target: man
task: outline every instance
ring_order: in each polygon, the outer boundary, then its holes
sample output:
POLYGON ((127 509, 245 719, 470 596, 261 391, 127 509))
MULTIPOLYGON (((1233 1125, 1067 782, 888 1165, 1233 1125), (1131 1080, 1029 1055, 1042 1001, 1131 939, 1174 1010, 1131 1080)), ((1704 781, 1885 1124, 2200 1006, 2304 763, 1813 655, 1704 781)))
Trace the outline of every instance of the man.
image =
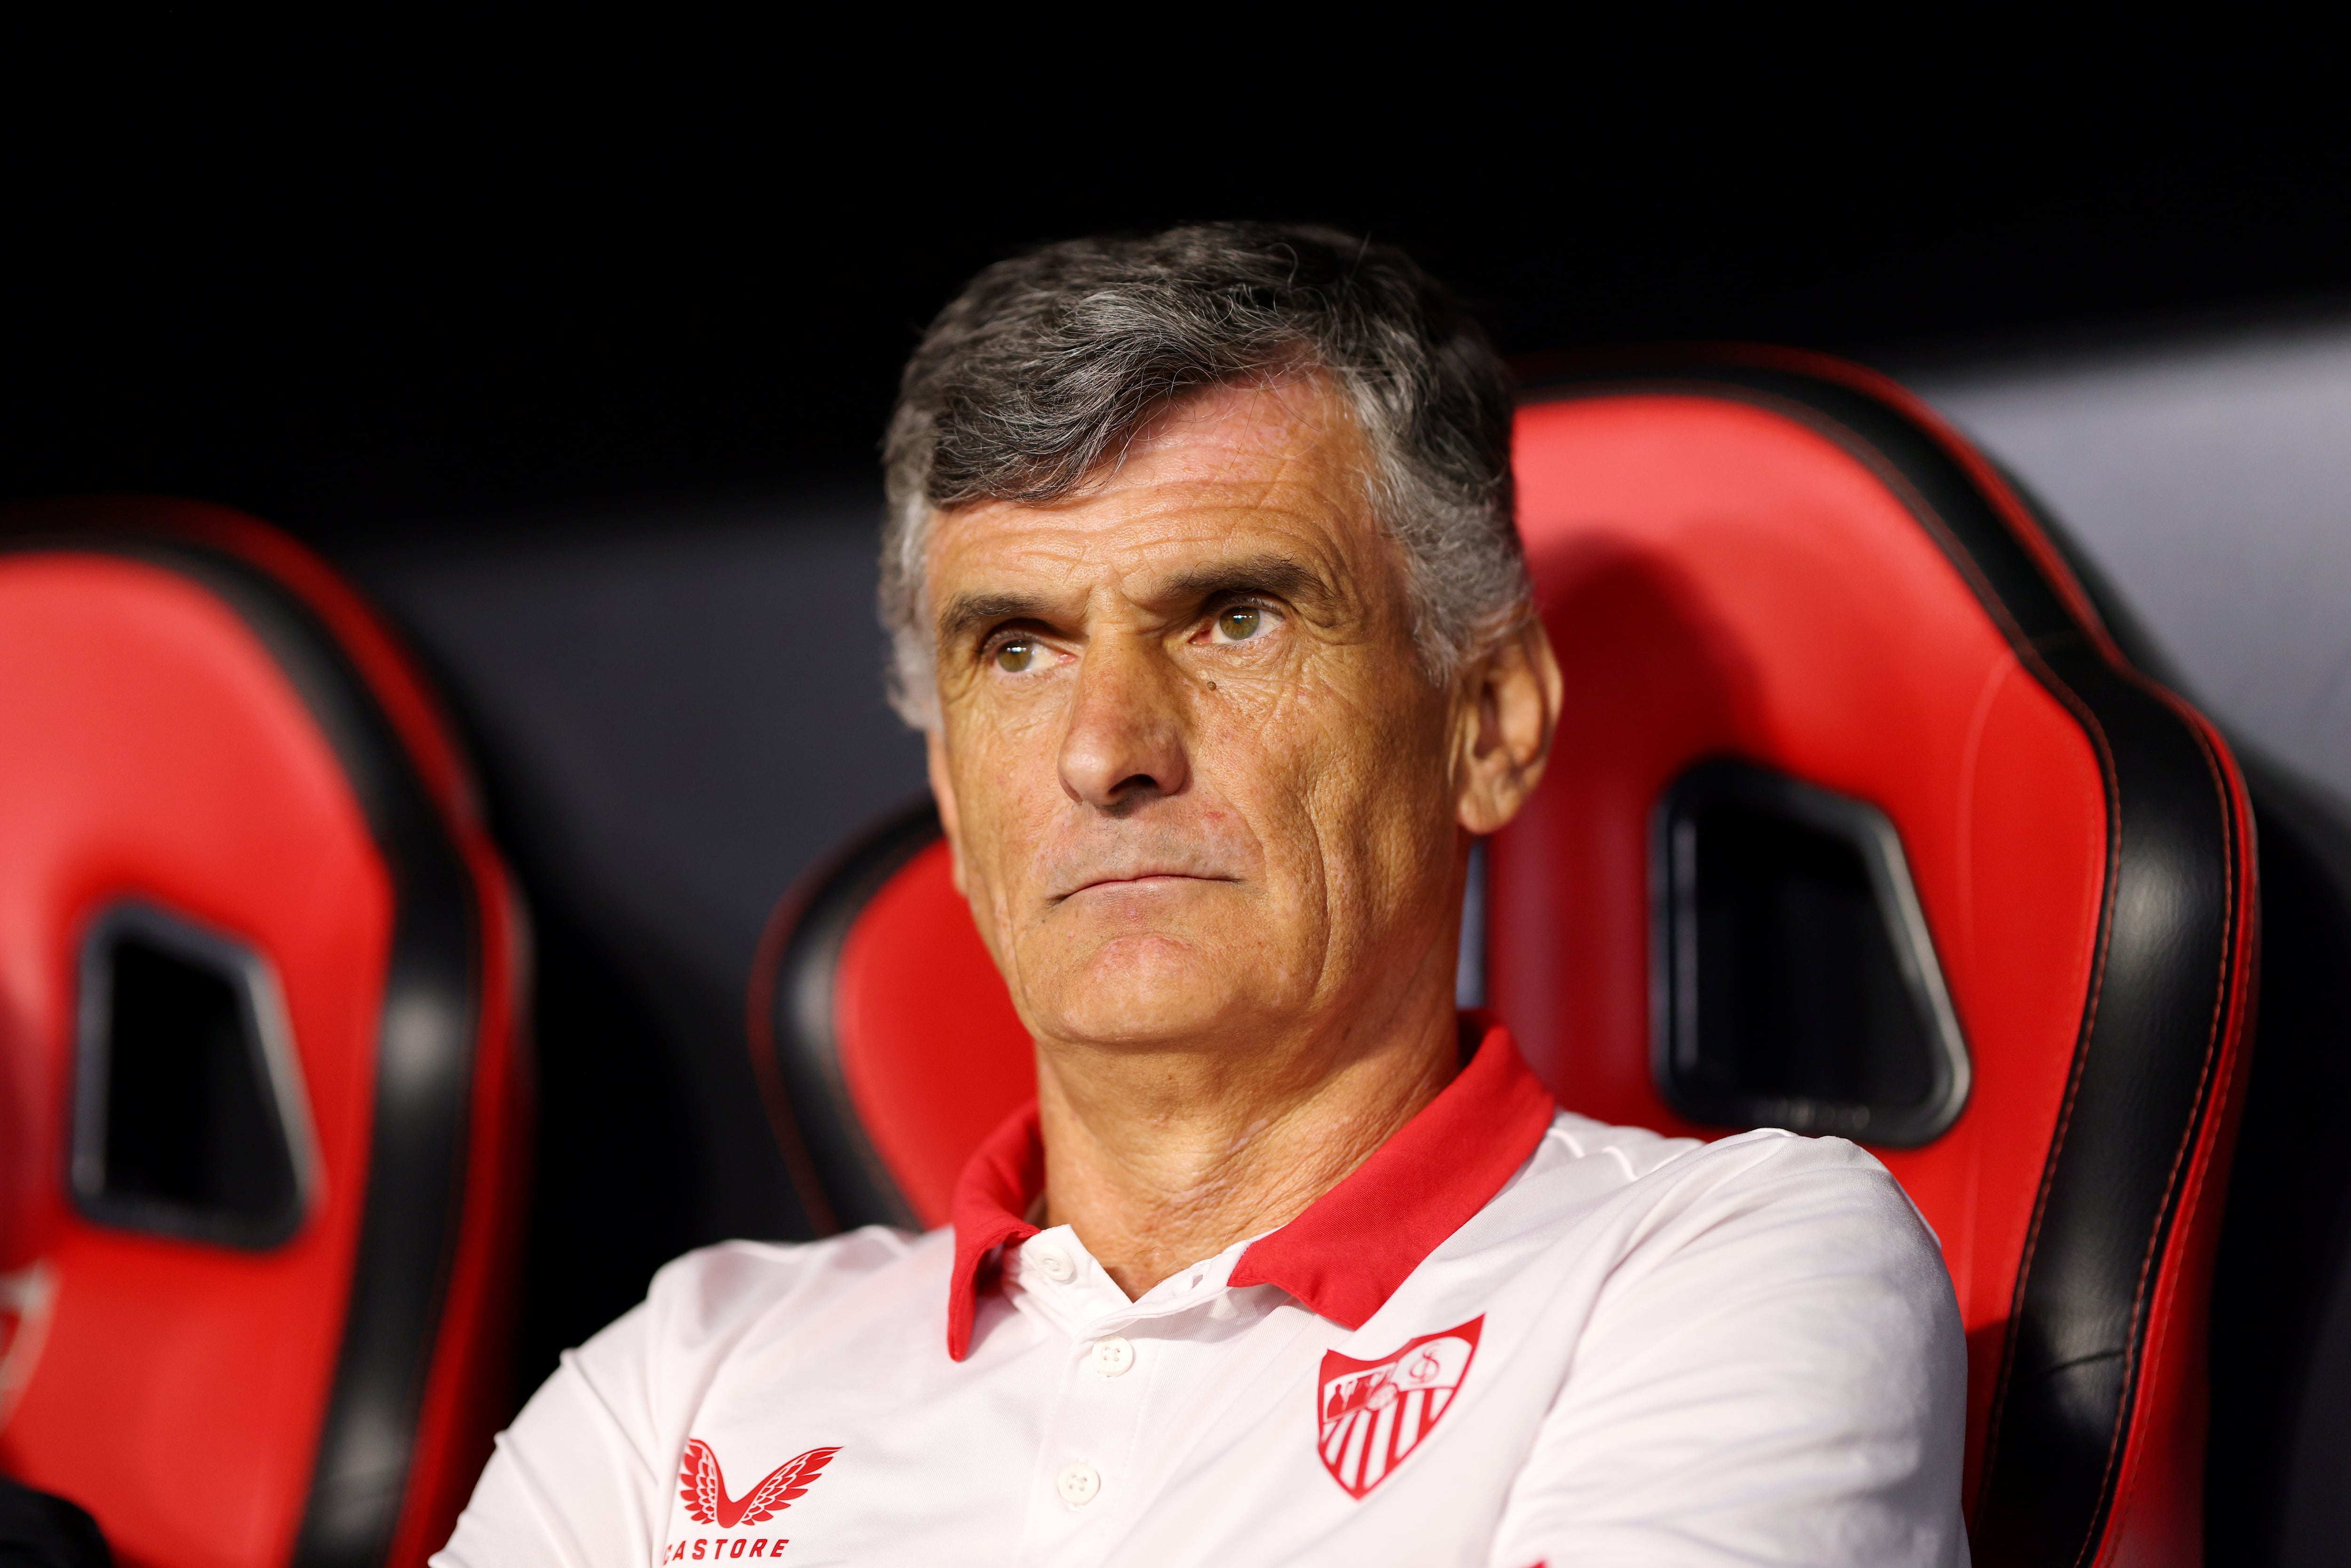
POLYGON ((1400 253, 1320 230, 1213 225, 1054 246, 987 270, 936 320, 909 365, 890 435, 883 596, 900 709, 921 728, 959 884, 1037 1046, 1039 1101, 974 1157, 947 1229, 918 1239, 874 1228, 806 1246, 725 1245, 673 1263, 642 1306, 568 1358, 507 1434, 441 1563, 446 1568, 632 1568, 788 1553, 794 1563, 1270 1564, 1953 1563, 1966 1559, 1958 1510, 1964 1373, 1957 1312, 1935 1243, 1884 1169, 1850 1144, 1761 1131, 1703 1145, 1598 1124, 1555 1109, 1499 1024, 1454 1013, 1457 934, 1470 842, 1507 823, 1541 779, 1561 681, 1530 596, 1510 510, 1508 378, 1475 326, 1400 253))

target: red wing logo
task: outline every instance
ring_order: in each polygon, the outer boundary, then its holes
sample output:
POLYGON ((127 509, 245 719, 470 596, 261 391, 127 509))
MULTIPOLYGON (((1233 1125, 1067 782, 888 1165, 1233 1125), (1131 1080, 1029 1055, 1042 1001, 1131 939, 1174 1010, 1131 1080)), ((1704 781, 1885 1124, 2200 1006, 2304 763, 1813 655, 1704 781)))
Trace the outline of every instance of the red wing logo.
POLYGON ((729 1529, 740 1523, 758 1524, 804 1494, 840 1450, 839 1447, 817 1448, 805 1452, 781 1465, 739 1500, 728 1498, 719 1463, 710 1446, 695 1437, 685 1446, 681 1473, 681 1496, 690 1517, 696 1521, 729 1529))
POLYGON ((1343 1489, 1359 1500, 1384 1479, 1426 1436, 1450 1406, 1475 1354, 1483 1315, 1458 1327, 1416 1338, 1385 1359, 1366 1363, 1327 1351, 1322 1364, 1319 1394, 1319 1453, 1327 1469, 1343 1489))

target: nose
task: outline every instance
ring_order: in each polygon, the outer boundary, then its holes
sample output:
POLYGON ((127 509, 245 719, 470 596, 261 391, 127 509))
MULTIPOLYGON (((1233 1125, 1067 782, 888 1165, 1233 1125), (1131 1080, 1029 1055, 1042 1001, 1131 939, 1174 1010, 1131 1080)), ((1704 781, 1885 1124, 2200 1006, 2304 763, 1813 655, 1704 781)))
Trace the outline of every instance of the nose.
POLYGON ((1149 800, 1178 794, 1188 783, 1188 764, 1176 674, 1151 651, 1122 637, 1097 638, 1082 654, 1060 751, 1059 774, 1065 791, 1073 801, 1116 814, 1149 800))

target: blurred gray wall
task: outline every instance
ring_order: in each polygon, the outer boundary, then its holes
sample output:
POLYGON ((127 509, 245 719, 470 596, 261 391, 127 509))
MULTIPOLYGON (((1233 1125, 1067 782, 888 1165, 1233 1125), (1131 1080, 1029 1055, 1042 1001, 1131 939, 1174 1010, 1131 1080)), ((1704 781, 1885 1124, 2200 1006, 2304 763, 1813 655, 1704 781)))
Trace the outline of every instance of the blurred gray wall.
POLYGON ((1902 376, 2034 489, 2136 612, 2199 702, 2241 745, 2289 766, 2342 799, 2351 800, 2351 318, 2048 355, 2022 355, 1902 376))
POLYGON ((557 1351, 581 1340, 639 1300, 653 1268, 689 1248, 728 1237, 790 1238, 810 1233, 766 1119, 745 1042, 745 990, 765 921, 791 882, 829 850, 923 786, 921 748, 882 702, 882 642, 874 619, 876 486, 786 493, 762 500, 468 529, 451 527, 343 554, 344 566, 401 622, 456 710, 486 779, 495 831, 527 891, 537 936, 536 1037, 541 1115, 518 1374, 525 1390, 552 1367, 557 1351))

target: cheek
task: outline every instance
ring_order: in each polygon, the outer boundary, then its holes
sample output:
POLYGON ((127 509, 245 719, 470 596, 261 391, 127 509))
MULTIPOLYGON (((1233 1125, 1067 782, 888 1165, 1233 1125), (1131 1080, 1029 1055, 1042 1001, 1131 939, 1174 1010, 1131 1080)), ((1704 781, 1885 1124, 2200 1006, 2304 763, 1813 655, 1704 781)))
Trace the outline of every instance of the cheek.
POLYGON ((1288 862, 1290 875, 1318 883, 1317 897, 1332 901, 1333 919, 1379 918, 1403 890, 1450 850, 1452 816, 1445 748, 1447 731, 1441 703, 1416 689, 1359 693, 1331 682, 1302 681, 1262 703, 1237 704, 1222 746, 1226 789, 1259 826, 1271 855, 1288 862))
POLYGON ((953 736, 947 761, 956 796, 967 881, 993 887, 1001 887, 1008 877, 1018 879, 1019 867, 1063 800, 1058 776, 1056 727, 1042 717, 1016 713, 1004 721, 969 724, 953 736))
POLYGON ((1312 819, 1338 919, 1375 926, 1448 877, 1454 835, 1445 716, 1434 696, 1413 691, 1379 694, 1334 710, 1314 734, 1314 754, 1303 769, 1305 809, 1312 819))
POLYGON ((946 716, 948 750, 959 789, 969 789, 985 797, 1016 796, 1012 774, 1052 769, 1059 737, 1067 714, 1057 685, 1041 684, 1008 690, 981 687, 956 704, 946 716))

